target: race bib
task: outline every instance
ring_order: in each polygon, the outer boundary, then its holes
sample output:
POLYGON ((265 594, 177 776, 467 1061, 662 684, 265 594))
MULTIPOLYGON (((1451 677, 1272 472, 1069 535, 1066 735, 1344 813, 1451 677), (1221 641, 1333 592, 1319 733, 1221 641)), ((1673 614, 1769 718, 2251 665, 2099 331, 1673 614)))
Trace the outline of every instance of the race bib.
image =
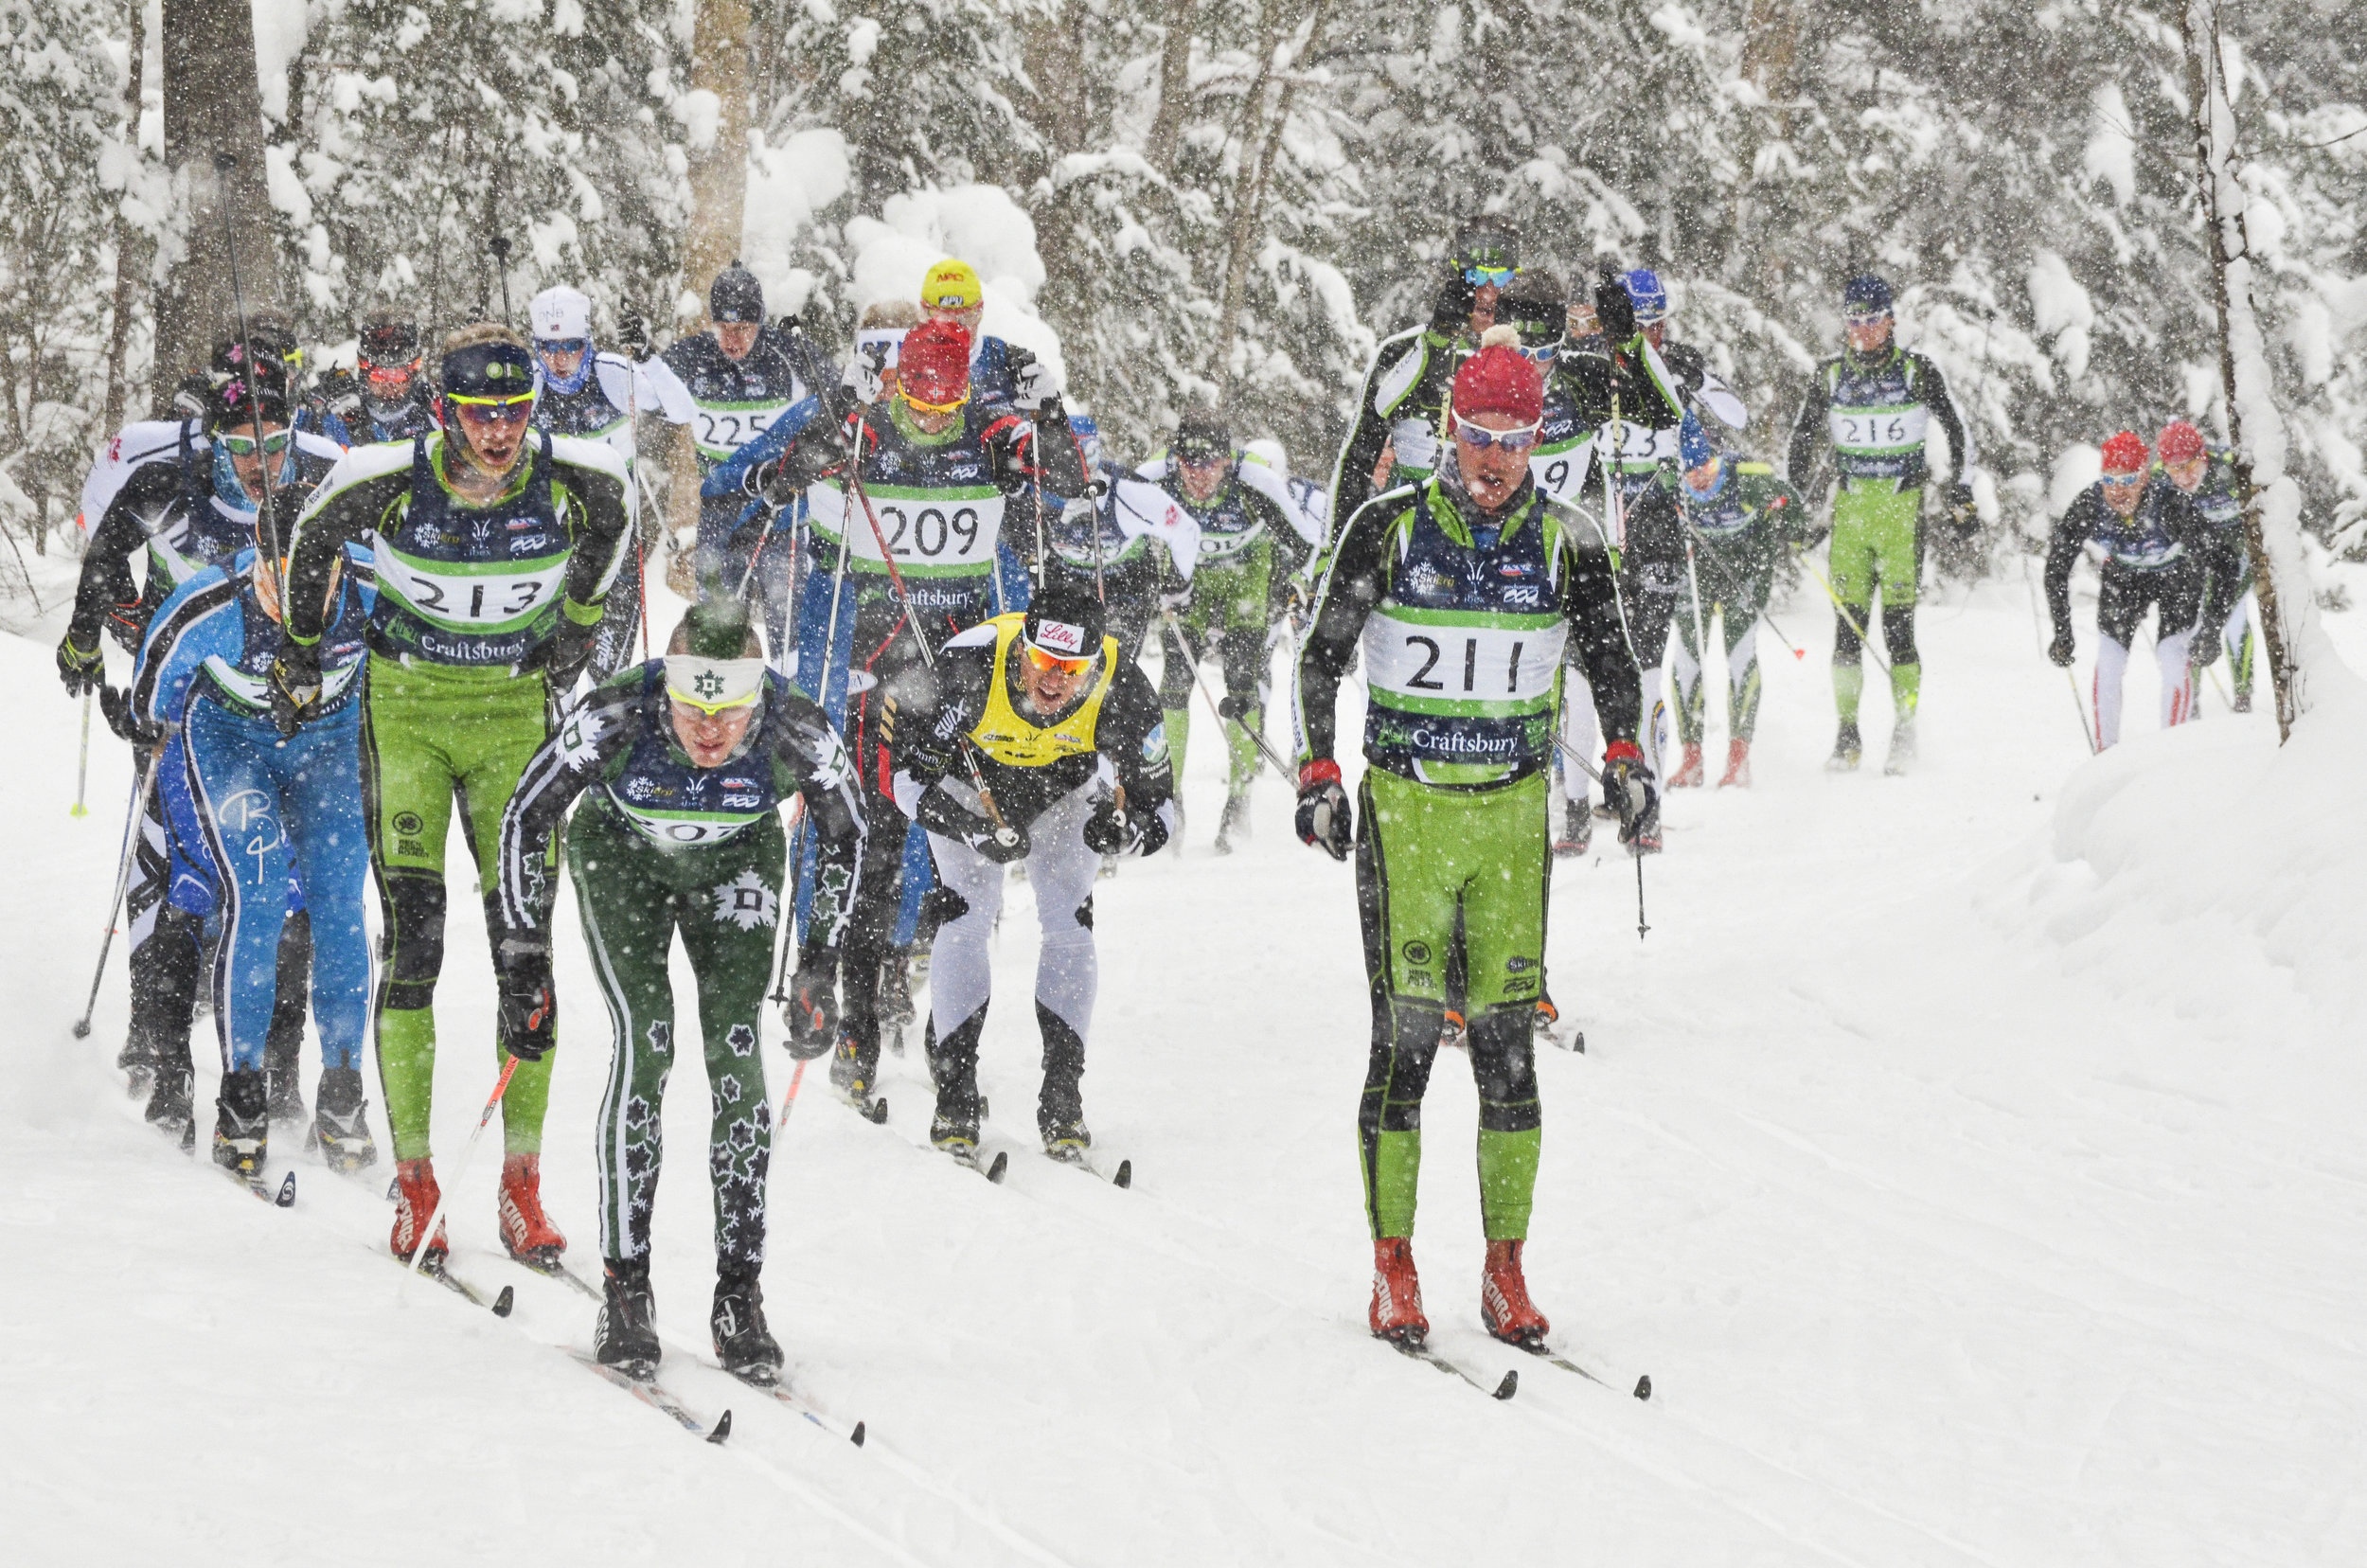
POLYGON ((1828 413, 1829 435, 1836 451, 1870 454, 1895 454, 1923 450, 1930 412, 1921 404, 1900 408, 1870 409, 1832 408, 1828 413))
POLYGON ((1541 450, 1530 458, 1530 469, 1536 488, 1550 502, 1572 505, 1578 502, 1593 460, 1593 436, 1590 434, 1576 443, 1549 452, 1541 450))
MULTIPOLYGON (((1368 619, 1361 640, 1362 656, 1371 686, 1399 700, 1397 705, 1421 707, 1451 704, 1433 711, 1476 711, 1469 704, 1527 707, 1550 698, 1569 629, 1559 615, 1539 615, 1528 625, 1446 623, 1403 620, 1384 608, 1368 619)), ((1498 616, 1499 622, 1526 620, 1530 617, 1498 616)))
POLYGON ((570 557, 561 555, 534 563, 494 562, 475 571, 457 564, 413 560, 383 544, 375 554, 379 592, 391 595, 419 618, 448 630, 470 633, 496 633, 523 628, 562 594, 570 557))
POLYGON ((835 539, 844 533, 851 558, 881 567, 891 557, 899 567, 945 571, 986 567, 993 561, 1006 499, 991 487, 911 493, 890 488, 869 487, 870 516, 858 504, 850 508, 845 494, 834 485, 815 484, 807 491, 811 521, 818 530, 835 539))
POLYGON ((695 409, 693 420, 694 440, 702 454, 719 460, 727 458, 739 448, 764 433, 792 404, 786 401, 776 404, 750 407, 712 407, 702 404, 695 409))

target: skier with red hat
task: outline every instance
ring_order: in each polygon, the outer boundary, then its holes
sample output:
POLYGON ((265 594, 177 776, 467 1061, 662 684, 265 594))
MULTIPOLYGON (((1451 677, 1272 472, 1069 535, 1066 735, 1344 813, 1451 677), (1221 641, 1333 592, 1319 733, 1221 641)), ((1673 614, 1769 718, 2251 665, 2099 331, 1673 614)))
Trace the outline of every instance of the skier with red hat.
MULTIPOLYGON (((804 496, 810 520, 810 566, 801 602, 799 684, 843 724, 863 782, 865 821, 891 824, 902 820, 889 790, 888 752, 900 688, 948 640, 991 616, 997 544, 1006 540, 1030 562, 1039 543, 1023 505, 1006 532, 1006 507, 1043 489, 1055 495, 1081 494, 1085 479, 1082 454, 1057 393, 1029 412, 972 396, 970 334, 959 321, 939 317, 911 329, 901 341, 892 395, 857 360, 825 413, 801 422, 785 419, 713 472, 705 485, 709 495, 743 490, 783 507, 804 496)), ((787 1004, 796 1032, 835 1030, 831 1083, 868 1116, 885 1115, 877 1096, 881 978, 899 909, 905 834, 878 830, 865 841, 851 921, 841 946, 803 945, 787 1004)))
POLYGON ((2209 668, 2225 650, 2233 685, 2232 707, 2238 713, 2250 712, 2253 672, 2251 612, 2251 564, 2243 526, 2243 503, 2233 451, 2210 446, 2195 424, 2180 419, 2164 426, 2156 442, 2160 471, 2190 497, 2212 532, 2216 549, 2210 561, 2201 617, 2188 655, 2197 671, 2209 668))
POLYGON ((2100 478, 2080 492, 2053 529, 2045 573, 2045 591, 2056 634, 2047 653, 2056 665, 2069 668, 2075 657, 2069 597, 2069 574, 2089 543, 2103 551, 2097 617, 2101 640, 2091 685, 2095 742, 2100 749, 2117 743, 2121 728, 2123 682, 2136 628, 2149 606, 2158 610, 2156 650, 2162 676, 2161 719, 2164 728, 2186 722, 2192 715, 2193 690, 2187 652, 2202 601, 2206 574, 2220 562, 2218 545, 2192 499, 2164 474, 2155 472, 2145 441, 2133 432, 2121 431, 2102 448, 2100 478))
POLYGON ((1341 861, 1353 851, 1374 1019, 1359 1129, 1368 1223, 1376 1250, 1370 1329, 1404 1346, 1418 1345, 1428 1333, 1411 1246, 1420 1153, 1420 1106, 1446 1021, 1450 963, 1462 972, 1469 1052, 1479 1090, 1478 1166, 1486 1249, 1479 1314, 1491 1335, 1531 1350, 1542 1348, 1549 1323, 1529 1297, 1522 1262, 1541 1143, 1532 1038, 1542 977, 1549 846, 1547 809, 1555 712, 1565 643, 1575 638, 1608 739, 1603 770, 1628 809, 1622 838, 1632 838, 1656 805, 1656 787, 1636 742, 1639 679, 1617 610, 1611 560, 1598 539, 1579 533, 1536 487, 1528 461, 1542 424, 1544 390, 1540 370, 1511 346, 1490 345, 1465 362, 1452 380, 1447 452, 1429 479, 1369 499, 1344 522, 1299 661, 1299 836, 1341 861), (1370 687, 1356 806, 1334 754, 1337 693, 1352 656, 1361 657, 1370 687))

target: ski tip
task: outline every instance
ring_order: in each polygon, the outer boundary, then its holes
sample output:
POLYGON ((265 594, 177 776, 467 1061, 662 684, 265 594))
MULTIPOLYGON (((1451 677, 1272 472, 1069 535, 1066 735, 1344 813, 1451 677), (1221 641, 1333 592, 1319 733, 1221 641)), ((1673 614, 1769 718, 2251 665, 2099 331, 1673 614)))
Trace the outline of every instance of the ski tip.
POLYGON ((399 1180, 390 1178, 389 1185, 385 1194, 385 1201, 391 1203, 399 1201, 400 1188, 399 1180))
POLYGON ((706 1435, 705 1440, 708 1444, 720 1445, 727 1441, 732 1430, 732 1412, 727 1408, 721 1414, 711 1432, 706 1435))
POLYGON ((1519 1373, 1517 1369, 1511 1369, 1506 1371, 1503 1379, 1491 1393, 1491 1398, 1499 1401, 1510 1400, 1517 1394, 1519 1383, 1519 1373))
POLYGON ((1122 1159, 1112 1179, 1112 1185, 1119 1189, 1130 1189, 1132 1175, 1130 1159, 1122 1159))
POLYGON ((1574 1056, 1586 1056, 1586 1031, 1582 1029, 1573 1029, 1570 1034, 1570 1054, 1574 1056))
POLYGON ((296 1174, 293 1169, 286 1173, 274 1200, 275 1205, 283 1208, 291 1207, 294 1203, 296 1193, 296 1174))
POLYGON ((1006 1176, 1008 1165, 1008 1156, 1006 1151, 998 1151, 985 1173, 990 1183, 1001 1184, 1006 1176))
POLYGON ((873 1101, 869 1109, 862 1114, 874 1125, 883 1125, 888 1115, 888 1103, 883 1097, 873 1101))
POLYGON ((860 1448, 864 1445, 866 1434, 866 1426, 864 1422, 859 1420, 854 1426, 850 1436, 850 1440, 853 1446, 860 1448))
POLYGON ((1640 1401, 1647 1401, 1651 1397, 1653 1389, 1649 1374, 1640 1376, 1633 1391, 1633 1397, 1640 1401))
POLYGON ((514 1306, 514 1286, 504 1285, 492 1305, 490 1310, 496 1317, 506 1319, 510 1315, 514 1306))

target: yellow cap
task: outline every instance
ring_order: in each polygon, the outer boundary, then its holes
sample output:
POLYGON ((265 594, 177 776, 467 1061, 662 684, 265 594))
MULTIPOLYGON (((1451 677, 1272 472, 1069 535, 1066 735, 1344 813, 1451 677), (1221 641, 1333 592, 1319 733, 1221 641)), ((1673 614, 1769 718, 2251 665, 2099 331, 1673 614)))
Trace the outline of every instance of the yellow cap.
POLYGON ((983 302, 983 290, 977 275, 970 265, 958 259, 950 258, 935 264, 925 276, 920 292, 920 300, 925 309, 965 310, 980 307, 983 302))

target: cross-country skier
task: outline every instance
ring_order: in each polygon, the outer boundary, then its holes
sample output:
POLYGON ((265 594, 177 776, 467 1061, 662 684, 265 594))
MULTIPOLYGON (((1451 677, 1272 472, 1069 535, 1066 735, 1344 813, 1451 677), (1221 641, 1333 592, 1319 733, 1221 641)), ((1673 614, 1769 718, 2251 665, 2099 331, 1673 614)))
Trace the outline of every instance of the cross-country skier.
POLYGON ((1688 576, 1677 604, 1678 649, 1674 657, 1675 695, 1682 758, 1666 782, 1669 789, 1702 785, 1706 703, 1703 660, 1707 616, 1720 615, 1727 669, 1729 752, 1719 788, 1751 783, 1750 757, 1761 687, 1756 644, 1757 622, 1768 602, 1775 565, 1786 543, 1805 543, 1807 518, 1796 495, 1770 466, 1716 447, 1699 424, 1683 426, 1680 472, 1664 475, 1661 486, 1684 530, 1688 576))
POLYGON ((977 402, 970 381, 970 345, 959 323, 936 318, 910 330, 900 343, 894 396, 857 361, 823 415, 782 420, 709 476, 710 491, 756 492, 784 507, 802 494, 809 511, 810 564, 801 628, 800 684, 830 708, 845 702, 850 748, 863 776, 866 817, 875 826, 865 845, 853 926, 841 955, 805 944, 792 991, 798 999, 828 991, 835 970, 842 986, 844 1026, 830 1073, 834 1088, 868 1110, 880 1049, 880 977, 900 909, 904 841, 879 824, 895 821, 886 791, 881 690, 924 660, 917 637, 931 650, 991 615, 996 547, 1008 535, 1032 556, 1033 527, 1010 513, 1030 504, 1039 483, 1054 495, 1083 492, 1082 458, 1057 395, 1033 412, 977 402))
POLYGON ((415 315, 398 307, 383 307, 367 313, 357 328, 357 373, 329 401, 329 411, 338 417, 352 445, 408 439, 433 427, 435 419, 424 369, 421 334, 415 315))
POLYGON ((1668 325, 1674 314, 1664 282, 1654 268, 1636 268, 1625 274, 1625 281, 1636 310, 1636 319, 1647 342, 1658 351, 1682 398, 1729 429, 1740 431, 1748 424, 1748 409, 1734 390, 1709 365, 1706 354, 1697 347, 1671 337, 1668 325))
POLYGON ((1344 520, 1388 482, 1392 470, 1380 468, 1386 452, 1394 465, 1426 472, 1437 463, 1448 386, 1462 355, 1477 348, 1480 336, 1495 322, 1496 305, 1522 261, 1521 237, 1515 224, 1496 214, 1466 216, 1455 227, 1429 323, 1382 340, 1360 392, 1356 419, 1336 465, 1330 490, 1335 522, 1344 520))
POLYGON ((1215 843, 1221 854, 1248 832, 1249 791, 1260 762, 1256 740, 1265 718, 1260 694, 1274 579, 1299 576, 1323 543, 1323 519, 1308 508, 1282 474, 1237 448, 1228 423, 1215 409, 1198 408, 1184 412, 1166 454, 1136 470, 1136 477, 1159 487, 1190 512, 1199 528, 1200 553, 1194 576, 1165 597, 1161 693, 1170 761, 1180 785, 1187 748, 1197 661, 1212 656, 1221 661, 1225 695, 1219 705, 1229 758, 1227 794, 1215 843))
POLYGON ((2168 475, 2153 473, 2145 443, 2134 432, 2122 431, 2104 443, 2101 477, 2078 494, 2053 529, 2045 572, 2045 593, 2055 633, 2048 657, 2069 668, 2075 654, 2069 595, 2069 578, 2085 546, 2092 542, 2103 549, 2097 618, 2101 640, 2091 687, 2098 748, 2117 744, 2122 723, 2122 688, 2134 633, 2148 607, 2157 610, 2157 655, 2162 680, 2161 716, 2163 728, 2184 722, 2193 715, 2193 672, 2187 660, 2208 574, 2237 569, 2194 501, 2168 475))
POLYGON ((636 637, 642 631, 646 544, 638 515, 638 488, 632 477, 635 461, 634 414, 638 380, 634 365, 623 356, 596 349, 592 339, 592 302, 579 291, 560 285, 536 295, 528 305, 538 383, 533 426, 557 435, 604 442, 615 451, 628 474, 626 505, 634 525, 608 600, 588 674, 595 686, 604 681, 630 661, 636 637))
POLYGON ((1064 583, 1039 594, 1027 612, 1001 615, 947 641, 933 670, 909 668, 887 688, 895 803, 928 831, 942 884, 957 909, 938 929, 931 972, 928 1054, 937 1095, 931 1139, 939 1149, 974 1162, 981 1130, 976 1059, 991 989, 988 941, 1001 911, 1005 864, 1025 862, 1042 935, 1034 991, 1044 1073, 1036 1121, 1047 1155, 1079 1161, 1093 1142, 1083 1115, 1081 1083, 1098 973, 1093 907, 1094 885, 1103 855, 1151 854, 1168 841, 1175 825, 1168 756, 1156 692, 1106 632, 1102 607, 1088 590, 1064 583))
POLYGON ((1167 492, 1133 476, 1103 454, 1097 428, 1091 418, 1072 413, 1070 424, 1079 442, 1090 481, 1099 481, 1101 493, 1069 500, 1048 526, 1049 557, 1043 564, 1046 585, 1070 585, 1093 594, 1103 606, 1108 633, 1119 640, 1121 662, 1133 664, 1159 612, 1163 590, 1188 580, 1182 573, 1198 559, 1179 562, 1174 553, 1184 536, 1182 508, 1167 492))
POLYGON ((1424 485, 1374 497, 1344 522, 1300 661, 1299 836, 1342 860, 1354 848, 1372 1012, 1370 1060, 1358 1127, 1376 1269, 1369 1321, 1377 1336, 1418 1341, 1428 1333, 1411 1246, 1420 1150, 1420 1103, 1443 1030, 1450 960, 1461 958, 1480 1111, 1478 1163, 1487 1251, 1480 1315, 1490 1332, 1516 1344, 1541 1341, 1548 1325, 1526 1292, 1521 1266, 1541 1138, 1532 1039, 1541 981, 1548 869, 1546 801, 1552 722, 1565 638, 1577 637, 1610 743, 1604 764, 1632 813, 1622 832, 1632 833, 1655 792, 1635 738, 1638 676, 1621 627, 1611 561, 1599 544, 1580 540, 1538 491, 1527 463, 1543 418, 1543 376, 1514 348, 1491 345, 1465 363, 1452 381, 1451 458, 1424 485), (1369 678, 1363 777, 1353 813, 1333 752, 1337 691, 1354 650, 1369 678))
MULTIPOLYGON (((372 865, 381 898, 384 948, 375 1023, 382 1090, 393 1136, 399 1192, 390 1247, 407 1259, 437 1201, 429 1122, 436 1036, 432 1002, 443 959, 446 840, 456 797, 483 898, 495 897, 497 824, 521 773, 548 734, 548 714, 586 667, 627 527, 625 469, 608 445, 530 430, 536 367, 524 337, 507 326, 480 322, 446 338, 439 378, 448 428, 399 444, 356 448, 319 484, 295 528, 281 643, 270 675, 282 731, 309 720, 320 694, 324 592, 347 543, 372 540, 378 596, 370 620, 362 741, 372 865)), ((503 1099, 506 1152, 499 1201, 500 1236, 512 1254, 548 1260, 566 1244, 539 1202, 539 1155, 551 1066, 546 1058, 521 1065, 503 1099)))
MULTIPOLYGON (((106 690, 101 633, 136 652, 160 604, 194 575, 256 543, 267 480, 280 530, 290 527, 304 493, 344 453, 327 437, 291 430, 286 367, 258 351, 258 374, 243 373, 245 345, 235 335, 215 346, 201 416, 177 421, 146 421, 131 426, 113 442, 85 485, 86 516, 93 519, 68 629, 58 650, 58 666, 70 696, 96 689, 119 733, 135 729, 126 696, 106 690), (145 558, 143 579, 133 580, 133 559, 145 558)), ((149 1089, 148 1118, 169 1131, 179 1132, 191 1117, 188 1039, 201 966, 202 917, 169 906, 171 855, 160 802, 151 791, 143 805, 127 898, 132 990, 130 1031, 117 1063, 131 1074, 133 1090, 149 1089)), ((288 922, 282 954, 292 1006, 283 1008, 271 1032, 270 1098, 276 1120, 300 1120, 304 1114, 297 1063, 303 1034, 302 980, 310 961, 308 924, 299 913, 288 922)))
MULTIPOLYGON (((294 737, 283 737, 275 723, 267 675, 277 646, 282 568, 254 549, 193 576, 160 607, 148 633, 131 696, 142 733, 167 745, 157 780, 174 852, 173 907, 222 924, 211 991, 223 1071, 211 1154, 218 1165, 251 1182, 260 1180, 268 1146, 267 1041, 277 1013, 293 1007, 301 1040, 303 970, 293 973, 298 995, 281 997, 283 926, 295 918, 307 921, 311 999, 324 1056, 312 1140, 331 1167, 354 1170, 376 1161, 360 1073, 371 971, 363 911, 367 855, 359 759, 360 684, 372 591, 366 557, 357 548, 330 572, 320 657, 323 684, 315 720, 294 737), (289 914, 291 875, 303 890, 303 914, 289 914)), ((187 1075, 186 1034, 178 1074, 187 1075)))
POLYGON ((2208 446, 2195 425, 2179 419, 2161 431, 2156 449, 2162 470, 2190 497, 2213 534, 2216 547, 2207 560, 2208 581, 2199 623, 2189 654, 2197 669, 2208 668, 2224 651, 2233 684, 2232 708, 2238 713, 2250 712, 2254 670, 2251 610, 2251 566, 2244 528, 2240 481, 2231 451, 2208 446))
MULTIPOLYGON (((662 1167, 662 1102, 675 1057, 676 1010, 667 964, 678 933, 695 977, 712 1116, 708 1151, 718 1276, 710 1320, 715 1353, 727 1371, 769 1381, 783 1357, 765 1322, 759 1278, 766 1239, 765 1195, 772 1124, 758 1036, 787 869, 780 806, 801 795, 823 866, 813 918, 816 943, 832 948, 845 927, 863 831, 849 758, 821 710, 767 666, 744 606, 728 598, 694 608, 673 632, 666 655, 630 669, 593 691, 528 763, 500 822, 499 939, 506 957, 502 998, 513 1052, 540 1059, 554 1043, 546 847, 578 794, 588 798, 566 823, 567 861, 614 1030, 612 1061, 596 1135, 605 1297, 595 1337, 598 1361, 646 1379, 661 1360, 650 1274, 650 1221, 662 1167)), ((833 1042, 827 1017, 797 1032, 791 1050, 809 1059, 833 1042)))
POLYGON ((1921 511, 1924 487, 1931 476, 1925 452, 1927 428, 1935 418, 1946 434, 1956 474, 1947 492, 1949 522, 1962 528, 1978 517, 1971 485, 1980 466, 1969 429, 1961 419, 1936 364, 1895 344, 1892 291, 1883 277, 1860 273, 1844 287, 1845 349, 1818 366, 1793 425, 1788 454, 1788 478, 1796 490, 1808 494, 1819 441, 1830 441, 1838 472, 1829 549, 1831 586, 1837 600, 1834 685, 1840 724, 1829 769, 1854 771, 1863 756, 1858 722, 1863 682, 1862 649, 1878 590, 1895 717, 1886 773, 1903 773, 1914 760, 1921 665, 1914 639, 1914 608, 1919 590, 1921 511))

